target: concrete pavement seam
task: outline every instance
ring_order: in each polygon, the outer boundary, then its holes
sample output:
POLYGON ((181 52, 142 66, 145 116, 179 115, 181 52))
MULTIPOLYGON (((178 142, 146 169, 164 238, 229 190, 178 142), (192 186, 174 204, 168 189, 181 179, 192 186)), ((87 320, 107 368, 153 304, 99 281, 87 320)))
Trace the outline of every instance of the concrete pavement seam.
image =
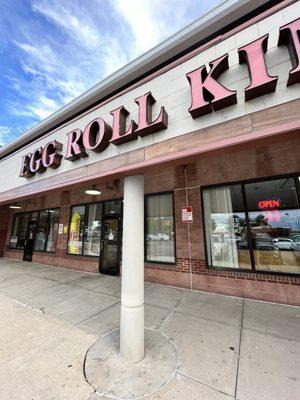
POLYGON ((281 336, 275 333, 268 333, 258 329, 252 328, 248 328, 244 327, 244 330, 261 334, 262 335, 273 337, 277 339, 288 341, 298 342, 298 343, 300 342, 300 338, 292 338, 284 336, 281 336))
POLYGON ((243 331, 244 317, 244 308, 245 302, 243 299, 242 308, 241 322, 240 331, 239 343, 238 354, 237 367, 236 378, 235 389, 235 393, 234 398, 237 399, 238 377, 239 379, 239 368, 241 351, 242 335, 243 331))
POLYGON ((195 378, 181 372, 182 371, 177 370, 177 374, 189 379, 190 379, 198 383, 215 391, 221 394, 223 394, 230 397, 230 398, 234 399, 234 397, 227 393, 221 390, 215 388, 195 378))
POLYGON ((117 301, 104 309, 94 314, 86 319, 79 322, 76 326, 78 326, 86 322, 90 319, 103 312, 113 307, 117 304, 120 303, 120 300, 117 301))

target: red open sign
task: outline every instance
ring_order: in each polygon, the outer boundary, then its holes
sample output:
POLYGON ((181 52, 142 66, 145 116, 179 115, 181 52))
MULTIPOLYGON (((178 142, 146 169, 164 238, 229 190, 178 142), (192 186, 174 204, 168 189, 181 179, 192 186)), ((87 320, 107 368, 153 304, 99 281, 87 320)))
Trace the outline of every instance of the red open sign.
POLYGON ((267 200, 262 200, 258 202, 258 208, 263 209, 261 210, 270 209, 275 209, 279 208, 281 203, 280 199, 269 199, 267 200))

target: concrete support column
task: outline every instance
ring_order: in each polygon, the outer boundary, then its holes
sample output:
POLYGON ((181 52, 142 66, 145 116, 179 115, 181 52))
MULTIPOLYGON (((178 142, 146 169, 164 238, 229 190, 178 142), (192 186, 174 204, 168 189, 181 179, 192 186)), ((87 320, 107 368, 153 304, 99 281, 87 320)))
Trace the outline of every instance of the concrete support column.
POLYGON ((120 355, 124 361, 131 363, 136 363, 142 360, 144 356, 144 178, 140 175, 125 177, 124 184, 124 202, 123 225, 122 287, 121 300, 120 349, 120 355))

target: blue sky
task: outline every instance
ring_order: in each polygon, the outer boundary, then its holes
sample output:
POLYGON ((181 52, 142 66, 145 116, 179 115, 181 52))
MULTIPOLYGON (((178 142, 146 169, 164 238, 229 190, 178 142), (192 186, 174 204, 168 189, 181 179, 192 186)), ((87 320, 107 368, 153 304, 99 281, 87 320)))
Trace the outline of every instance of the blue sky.
POLYGON ((93 0, 86 1, 74 0, 0 0, 0 145, 4 145, 18 136, 127 63, 148 50, 196 19, 222 1, 218 0, 93 0))

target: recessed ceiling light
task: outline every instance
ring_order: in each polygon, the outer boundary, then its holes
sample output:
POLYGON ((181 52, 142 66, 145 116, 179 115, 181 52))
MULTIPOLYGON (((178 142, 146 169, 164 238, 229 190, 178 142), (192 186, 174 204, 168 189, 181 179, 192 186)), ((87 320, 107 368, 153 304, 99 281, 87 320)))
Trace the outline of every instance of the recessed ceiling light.
POLYGON ((92 187, 87 189, 86 191, 85 189, 85 193, 91 195, 100 195, 101 193, 101 191, 95 186, 97 185, 93 185, 92 187))
POLYGON ((14 209, 20 209, 23 207, 21 205, 17 204, 13 204, 9 205, 9 208, 14 209))

